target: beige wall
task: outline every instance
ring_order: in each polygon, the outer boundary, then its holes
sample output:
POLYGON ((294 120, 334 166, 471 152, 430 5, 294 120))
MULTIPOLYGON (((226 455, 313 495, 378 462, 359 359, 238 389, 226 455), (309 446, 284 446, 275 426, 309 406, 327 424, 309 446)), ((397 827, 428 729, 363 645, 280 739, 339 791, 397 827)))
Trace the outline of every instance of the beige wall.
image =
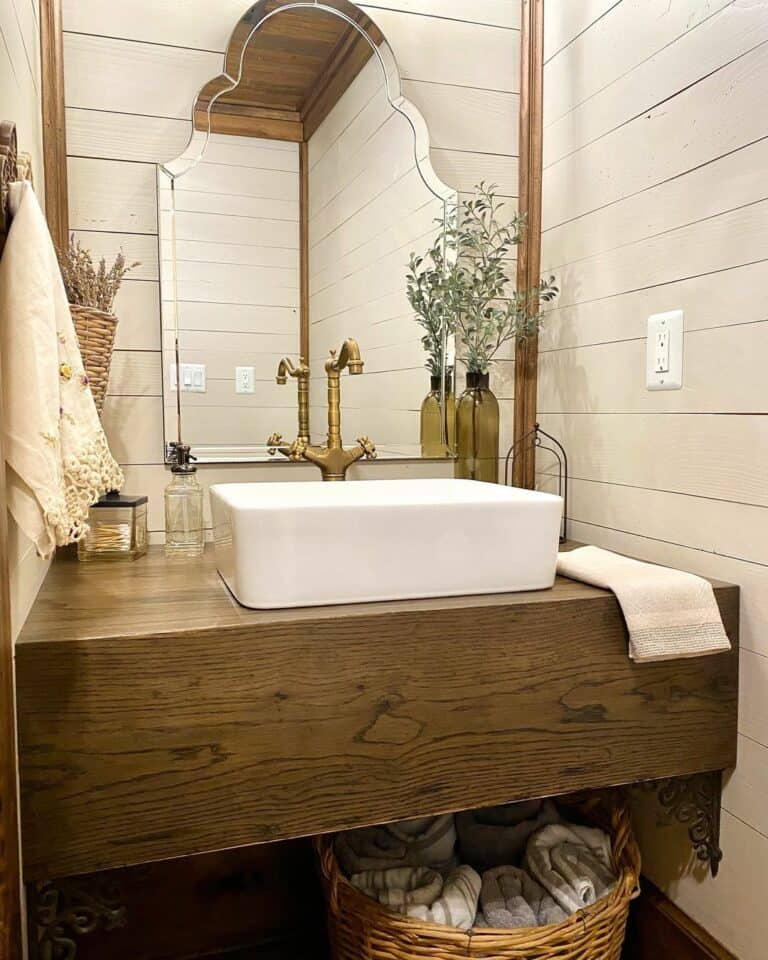
POLYGON ((716 883, 687 870, 687 847, 674 831, 655 830, 655 812, 647 809, 642 830, 648 876, 665 886, 677 902, 743 960, 762 960, 766 954, 768 915, 762 901, 768 882, 768 401, 765 366, 768 349, 768 149, 768 3, 717 0, 605 0, 547 0, 544 221, 544 266, 557 274, 564 291, 542 334, 539 406, 543 426, 564 441, 571 460, 571 534, 579 539, 739 584, 743 587, 739 764, 725 791, 722 829, 725 860, 716 883), (678 308, 685 310, 684 389, 653 394, 645 389, 646 318, 652 313, 678 308))
MULTIPOLYGON (((36 0, 4 0, 0 5, 0 119, 16 122, 19 149, 31 155, 35 185, 39 196, 43 198, 43 179, 40 98, 40 66, 38 6, 36 0)), ((49 564, 39 560, 31 544, 11 521, 10 532, 11 598, 13 629, 18 633, 49 564)))
MULTIPOLYGON (((162 419, 157 224, 154 163, 178 157, 188 138, 190 105, 199 86, 220 71, 222 54, 232 27, 248 5, 240 0, 223 0, 215 5, 205 0, 136 0, 132 4, 106 3, 101 0, 64 0, 66 95, 72 224, 81 240, 97 252, 113 256, 119 248, 144 264, 120 294, 118 349, 104 420, 114 452, 125 467, 128 489, 150 494, 150 525, 155 532, 163 529, 162 491, 167 479, 162 465, 162 419)), ((497 182, 505 195, 517 193, 518 83, 520 9, 518 0, 384 0, 364 6, 385 32, 399 60, 405 94, 420 108, 430 129, 435 169, 446 183, 467 191, 481 178, 497 182)), ((282 476, 285 468, 265 466, 239 469, 240 479, 282 476)), ((233 473, 210 467, 201 471, 205 482, 233 473)), ((360 469, 373 476, 396 468, 374 464, 360 469)), ((422 471, 428 468, 416 465, 407 469, 422 471)))

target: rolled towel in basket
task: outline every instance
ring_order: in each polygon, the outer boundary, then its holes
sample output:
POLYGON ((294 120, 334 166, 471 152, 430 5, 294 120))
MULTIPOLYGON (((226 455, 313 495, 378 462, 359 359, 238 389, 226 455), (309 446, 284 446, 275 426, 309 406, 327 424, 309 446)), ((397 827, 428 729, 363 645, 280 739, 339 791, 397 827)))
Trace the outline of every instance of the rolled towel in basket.
POLYGON ((472 928, 477 911, 481 882, 479 875, 469 866, 461 866, 451 872, 444 881, 439 872, 423 867, 403 867, 361 872, 352 876, 349 881, 362 892, 395 912, 419 920, 437 923, 465 930, 472 928))
POLYGON ((636 662, 650 662, 720 653, 732 649, 725 631, 711 584, 706 580, 692 574, 639 561, 592 546, 586 546, 558 554, 557 574, 610 590, 616 595, 625 619, 629 635, 629 657, 636 662))
POLYGON ((513 866, 500 866, 487 871, 483 874, 476 926, 495 928, 525 928, 559 923, 568 916, 540 884, 533 879, 527 871, 513 866))
POLYGON ((335 852, 343 871, 349 877, 360 872, 383 870, 393 867, 408 866, 412 867, 423 866, 446 872, 455 867, 456 828, 453 815, 442 815, 341 832, 335 838, 335 852))
POLYGON ((598 828, 561 823, 543 827, 531 836, 528 842, 524 863, 525 868, 569 915, 594 903, 612 890, 617 881, 611 866, 611 842, 609 836, 598 828))
POLYGON ((482 872, 498 866, 509 865, 520 865, 529 838, 534 831, 545 825, 558 822, 561 818, 552 801, 534 800, 480 809, 457 814, 456 822, 459 844, 463 860, 482 872))

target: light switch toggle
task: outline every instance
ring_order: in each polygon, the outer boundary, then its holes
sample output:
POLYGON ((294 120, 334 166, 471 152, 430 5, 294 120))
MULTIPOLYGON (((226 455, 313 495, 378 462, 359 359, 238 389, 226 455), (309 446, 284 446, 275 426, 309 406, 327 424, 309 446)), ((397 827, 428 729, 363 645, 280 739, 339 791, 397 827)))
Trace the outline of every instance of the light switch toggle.
POLYGON ((648 318, 647 335, 646 384, 648 390, 669 390, 682 389, 683 348, 683 310, 676 310, 654 315, 648 318))
MULTIPOLYGON (((206 392, 206 369, 205 364, 181 363, 179 366, 182 392, 196 392, 201 393, 206 392)), ((169 375, 171 390, 176 391, 178 386, 177 379, 177 370, 175 362, 169 365, 169 375)))

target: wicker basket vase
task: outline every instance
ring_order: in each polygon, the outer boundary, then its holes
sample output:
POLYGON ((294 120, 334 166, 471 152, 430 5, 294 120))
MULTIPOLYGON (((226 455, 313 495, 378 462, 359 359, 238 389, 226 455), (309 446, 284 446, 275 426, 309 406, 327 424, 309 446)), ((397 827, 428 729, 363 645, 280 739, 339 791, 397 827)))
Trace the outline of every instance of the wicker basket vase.
POLYGON ((118 320, 115 315, 94 308, 71 304, 70 307, 84 365, 99 416, 101 416, 107 391, 112 354, 118 320))
POLYGON ((630 903, 639 893, 640 853, 632 834, 629 809, 621 794, 610 792, 572 803, 575 816, 603 827, 612 835, 614 867, 619 880, 610 894, 561 923, 544 927, 510 930, 478 929, 466 932, 436 924, 417 921, 391 912, 353 887, 343 875, 334 855, 332 837, 319 837, 316 843, 328 905, 329 933, 333 960, 454 960, 458 958, 483 958, 487 960, 620 960, 630 903))

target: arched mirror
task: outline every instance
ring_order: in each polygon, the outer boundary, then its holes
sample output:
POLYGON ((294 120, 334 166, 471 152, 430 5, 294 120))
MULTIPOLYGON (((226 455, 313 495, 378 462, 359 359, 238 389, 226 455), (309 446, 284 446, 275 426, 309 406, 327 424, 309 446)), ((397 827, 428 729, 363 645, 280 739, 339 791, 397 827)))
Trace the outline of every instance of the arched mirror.
POLYGON ((428 132, 420 113, 402 96, 396 61, 380 30, 364 12, 345 0, 322 3, 258 0, 234 26, 222 73, 204 86, 192 106, 193 133, 184 154, 158 169, 166 442, 185 440, 200 461, 284 461, 294 440, 323 444, 336 413, 326 370, 327 360, 351 337, 350 361, 341 372, 339 410, 344 441, 370 436, 381 458, 453 455, 445 414, 455 350, 444 324, 436 323, 430 333, 417 320, 408 295, 409 258, 441 243, 441 228, 456 206, 456 194, 437 179, 430 162, 428 132), (438 434, 425 435, 425 397, 431 393, 438 434))

